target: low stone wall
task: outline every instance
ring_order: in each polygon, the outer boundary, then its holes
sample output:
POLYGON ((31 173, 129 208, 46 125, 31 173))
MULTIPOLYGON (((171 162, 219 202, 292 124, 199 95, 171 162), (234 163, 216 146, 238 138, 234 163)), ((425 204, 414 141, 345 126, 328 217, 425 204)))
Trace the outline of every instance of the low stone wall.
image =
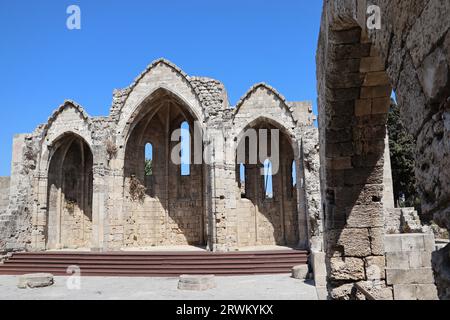
POLYGON ((393 234, 391 235, 386 235, 384 240, 386 253, 386 284, 393 287, 394 300, 433 300, 437 299, 437 291, 431 266, 431 257, 432 253, 435 249, 435 244, 434 235, 430 234, 393 234))
POLYGON ((0 177, 0 214, 4 213, 9 203, 9 193, 10 181, 10 177, 0 177))

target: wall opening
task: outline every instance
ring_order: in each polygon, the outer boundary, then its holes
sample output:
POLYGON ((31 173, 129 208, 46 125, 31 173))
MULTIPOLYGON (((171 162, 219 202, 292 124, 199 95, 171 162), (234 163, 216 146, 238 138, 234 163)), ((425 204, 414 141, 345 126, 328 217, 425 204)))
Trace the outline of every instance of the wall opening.
POLYGON ((153 176, 154 178, 153 163, 153 145, 149 142, 145 144, 145 150, 144 148, 145 155, 144 160, 145 158, 144 167, 144 179, 145 183, 146 191, 149 196, 154 196, 154 181, 153 176))
POLYGON ((203 164, 194 164, 192 160, 192 130, 196 119, 189 106, 174 94, 164 89, 159 89, 140 107, 126 143, 124 170, 124 204, 128 209, 124 224, 124 234, 121 246, 138 248, 154 246, 171 245, 205 245, 205 219, 203 181, 203 164), (141 197, 132 197, 130 188, 133 175, 140 178, 141 190, 145 190, 141 197), (149 158, 151 161, 151 175, 148 171, 149 158), (178 152, 179 159, 171 158, 178 152))
POLYGON ((264 198, 267 199, 274 199, 273 186, 272 162, 269 160, 267 158, 264 162, 264 198))
POLYGON ((48 179, 47 218, 47 229, 46 235, 47 249, 68 248, 89 248, 91 245, 92 233, 92 209, 93 175, 92 169, 93 165, 93 156, 90 148, 84 140, 75 134, 68 134, 55 143, 54 148, 54 152, 51 156, 48 179))
POLYGON ((191 154, 191 150, 190 127, 188 121, 184 121, 181 125, 181 152, 180 150, 181 156, 181 175, 184 176, 189 176, 190 174, 191 154))
POLYGON ((265 118, 261 118, 254 121, 251 125, 244 129, 245 134, 241 138, 237 146, 236 169, 237 189, 241 196, 237 202, 238 230, 238 246, 281 245, 297 246, 299 239, 297 205, 296 197, 294 198, 290 195, 292 187, 292 161, 294 154, 291 138, 281 126, 265 118), (265 150, 260 150, 263 146, 263 139, 267 138, 265 150), (263 159, 259 157, 260 152, 267 154, 263 159), (271 136, 279 140, 272 144, 271 136), (242 195, 245 189, 245 200, 242 195))
POLYGON ((244 164, 242 163, 239 164, 238 181, 238 185, 240 190, 241 198, 246 198, 246 169, 244 164))
POLYGON ((290 168, 289 167, 286 169, 290 169, 290 173, 287 174, 288 178, 287 181, 287 185, 286 187, 288 196, 290 199, 295 198, 296 191, 297 185, 296 163, 296 162, 297 161, 293 160, 292 161, 290 165, 290 168))
POLYGON ((152 164, 153 158, 153 147, 151 143, 147 143, 145 146, 145 176, 152 176, 153 174, 153 162, 152 164))

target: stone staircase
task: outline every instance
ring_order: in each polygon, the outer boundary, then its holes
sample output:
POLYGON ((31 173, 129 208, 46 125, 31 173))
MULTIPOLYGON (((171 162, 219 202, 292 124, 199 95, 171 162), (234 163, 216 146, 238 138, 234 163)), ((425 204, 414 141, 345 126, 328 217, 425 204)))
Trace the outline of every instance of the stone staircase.
POLYGON ((388 234, 401 233, 421 233, 425 232, 420 220, 419 216, 416 210, 413 208, 406 207, 408 208, 394 208, 386 209, 385 214, 385 229, 388 234))
POLYGON ((417 212, 414 208, 401 208, 401 216, 400 223, 404 233, 419 233, 423 232, 422 225, 419 216, 417 212))
POLYGON ((278 274, 291 273, 292 267, 303 264, 307 264, 308 252, 299 250, 277 250, 275 251, 237 252, 225 253, 197 252, 124 252, 97 253, 85 252, 52 252, 30 253, 12 253, 0 266, 0 275, 19 275, 29 273, 51 273, 55 275, 68 275, 67 271, 69 266, 78 266, 83 276, 143 276, 166 277, 178 276, 182 274, 210 274, 226 276, 235 275, 278 274))

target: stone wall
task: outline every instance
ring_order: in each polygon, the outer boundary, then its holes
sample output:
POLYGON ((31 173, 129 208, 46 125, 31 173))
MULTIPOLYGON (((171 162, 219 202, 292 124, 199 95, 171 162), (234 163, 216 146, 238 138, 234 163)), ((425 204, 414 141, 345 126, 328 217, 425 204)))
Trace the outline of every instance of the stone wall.
POLYGON ((434 236, 431 234, 403 234, 401 235, 386 235, 384 240, 386 253, 386 280, 387 284, 393 287, 394 300, 434 300, 438 298, 431 265, 431 257, 432 253, 435 249, 434 236))
MULTIPOLYGON (((384 133, 391 89, 395 91, 404 123, 408 123, 408 128, 417 141, 416 152, 416 174, 419 191, 422 197, 422 210, 425 215, 434 215, 434 219, 443 226, 448 227, 449 207, 449 188, 450 181, 448 156, 450 131, 447 125, 450 89, 449 83, 450 3, 445 0, 427 1, 349 0, 343 1, 324 1, 324 6, 317 58, 319 97, 319 124, 321 135, 321 163, 325 166, 323 178, 324 190, 323 197, 326 201, 325 220, 332 224, 331 230, 337 230, 337 245, 327 250, 332 256, 336 249, 345 252, 344 256, 351 256, 358 253, 353 251, 356 238, 365 247, 370 244, 363 242, 367 235, 364 231, 346 230, 340 223, 347 220, 341 209, 345 202, 336 194, 339 182, 339 170, 345 177, 345 170, 351 169, 351 184, 360 184, 360 190, 354 192, 353 199, 365 198, 366 190, 376 190, 384 171, 378 168, 383 162, 384 133), (368 4, 378 5, 381 11, 381 29, 367 29, 368 4)), ((368 230, 372 245, 378 242, 377 249, 364 255, 382 255, 382 232, 368 230)), ((366 219, 380 217, 382 210, 371 203, 372 210, 365 210, 366 219)), ((336 236, 325 240, 331 244, 336 243, 336 236)), ((378 199, 378 194, 372 194, 372 200, 378 199)), ((368 227, 375 228, 373 219, 368 227)), ((329 274, 337 274, 329 269, 329 274)))
POLYGON ((33 226, 31 217, 34 206, 33 200, 33 172, 36 167, 37 156, 36 147, 36 137, 42 128, 37 128, 33 134, 19 134, 14 136, 13 145, 10 183, 9 184, 9 204, 6 211, 0 218, 0 251, 13 251, 31 249, 32 235, 33 226))
POLYGON ((0 177, 0 215, 5 213, 9 203, 9 191, 10 181, 10 177, 0 177))

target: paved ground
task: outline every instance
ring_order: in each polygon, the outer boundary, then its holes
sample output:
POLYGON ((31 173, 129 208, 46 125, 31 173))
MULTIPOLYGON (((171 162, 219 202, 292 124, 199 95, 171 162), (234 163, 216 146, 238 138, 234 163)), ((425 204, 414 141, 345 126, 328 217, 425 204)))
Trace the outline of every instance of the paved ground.
POLYGON ((68 290, 67 285, 68 277, 55 277, 55 284, 50 287, 35 289, 17 289, 18 278, 14 276, 0 276, 0 299, 4 300, 21 299, 36 300, 43 299, 60 300, 65 299, 76 300, 80 299, 95 300, 123 299, 144 300, 252 300, 317 300, 316 289, 311 281, 303 281, 294 279, 287 275, 242 276, 236 277, 216 277, 217 288, 202 292, 190 291, 182 291, 177 289, 178 278, 144 278, 122 277, 81 277, 81 290, 68 290))

